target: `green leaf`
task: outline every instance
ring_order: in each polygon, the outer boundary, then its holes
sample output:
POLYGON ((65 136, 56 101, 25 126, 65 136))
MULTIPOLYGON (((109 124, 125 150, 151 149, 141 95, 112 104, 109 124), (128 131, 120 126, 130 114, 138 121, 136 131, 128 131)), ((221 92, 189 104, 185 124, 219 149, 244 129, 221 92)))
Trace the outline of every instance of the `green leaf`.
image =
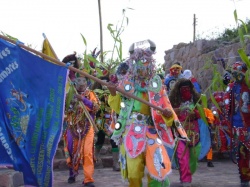
POLYGON ((244 35, 245 38, 250 38, 250 35, 244 35))
POLYGON ((108 24, 107 29, 112 33, 114 33, 114 30, 112 28, 113 24, 108 24))
POLYGON ((245 81, 249 89, 250 87, 250 69, 248 69, 245 74, 245 81))
POLYGON ((234 9, 234 14, 235 22, 238 23, 237 11, 235 10, 234 9))
POLYGON ((89 55, 84 54, 84 68, 87 73, 90 73, 91 68, 87 57, 89 55))
POLYGON ((103 94, 105 92, 101 89, 95 89, 94 92, 98 94, 103 94))
POLYGON ((96 64, 100 64, 100 62, 95 58, 91 55, 88 55, 86 56, 88 60, 94 62, 96 64))
POLYGON ((119 56, 119 60, 122 61, 122 53, 123 55, 122 50, 122 42, 119 47, 119 54, 118 52, 119 56))
POLYGON ((246 25, 243 21, 239 19, 239 20, 241 23, 245 31, 245 33, 248 33, 248 29, 246 25))
POLYGON ((67 111, 69 108, 71 102, 74 97, 75 91, 74 85, 71 81, 69 90, 66 96, 65 105, 65 110, 67 111))
POLYGON ((96 72, 97 70, 97 75, 98 77, 103 75, 102 70, 99 68, 95 68, 96 72))
POLYGON ((244 36, 241 28, 238 28, 238 33, 240 38, 240 42, 243 48, 245 45, 244 40, 244 36))
POLYGON ((81 35, 85 46, 87 46, 87 42, 84 36, 80 33, 81 35))
POLYGON ((243 50, 242 48, 238 50, 238 52, 240 56, 243 61, 244 62, 245 62, 249 70, 250 66, 250 62, 249 59, 244 50, 244 48, 243 50))
POLYGON ((18 42, 18 38, 16 38, 8 34, 1 31, 2 34, 8 38, 16 42, 17 40, 18 42))
POLYGON ((196 106, 199 112, 201 118, 208 126, 208 124, 204 110, 202 106, 198 103, 197 102, 196 106))
POLYGON ((202 104, 204 108, 207 108, 207 98, 205 94, 201 94, 201 98, 202 104))
POLYGON ((221 108, 219 106, 212 93, 210 91, 210 98, 212 102, 216 107, 217 109, 221 111, 221 108))

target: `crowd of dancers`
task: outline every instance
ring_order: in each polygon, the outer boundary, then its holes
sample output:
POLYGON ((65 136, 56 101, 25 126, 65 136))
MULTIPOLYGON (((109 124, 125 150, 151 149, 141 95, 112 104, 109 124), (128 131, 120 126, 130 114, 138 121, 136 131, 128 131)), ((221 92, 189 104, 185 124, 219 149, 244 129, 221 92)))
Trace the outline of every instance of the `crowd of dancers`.
MULTIPOLYGON (((248 68, 244 62, 238 61, 232 64, 222 78, 226 88, 225 90, 214 90, 210 98, 206 99, 206 95, 202 93, 202 89, 190 70, 183 70, 181 64, 177 62, 173 64, 165 76, 157 74, 153 55, 156 49, 156 44, 147 39, 148 47, 137 47, 135 42, 129 49, 129 57, 119 65, 115 73, 107 73, 98 78, 108 83, 106 85, 102 85, 72 71, 69 74, 70 87, 75 91, 73 95, 68 90, 66 102, 70 103, 65 108, 65 123, 64 140, 65 146, 64 150, 69 168, 69 174, 68 183, 74 183, 79 172, 79 166, 83 165, 84 186, 94 187, 94 171, 95 165, 101 162, 100 152, 105 140, 105 136, 109 137, 112 148, 113 164, 113 171, 120 171, 123 179, 128 181, 129 187, 142 187, 142 177, 147 176, 149 187, 166 187, 171 185, 168 176, 173 168, 179 169, 180 181, 183 187, 192 187, 192 177, 198 166, 198 161, 206 157, 208 166, 213 168, 212 157, 212 148, 216 147, 221 154, 230 152, 238 166, 240 182, 242 187, 249 187, 250 177, 250 89, 247 83, 249 78, 245 75, 248 68)), ((75 54, 64 57, 63 62, 72 64, 75 68, 80 69, 79 61, 75 54)), ((91 67, 96 68, 92 61, 91 67)))

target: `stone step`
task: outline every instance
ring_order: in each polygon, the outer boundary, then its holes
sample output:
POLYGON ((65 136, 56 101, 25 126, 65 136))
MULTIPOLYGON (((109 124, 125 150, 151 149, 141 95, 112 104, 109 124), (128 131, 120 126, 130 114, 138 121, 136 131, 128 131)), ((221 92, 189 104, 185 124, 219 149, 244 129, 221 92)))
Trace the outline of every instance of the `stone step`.
POLYGON ((19 187, 23 185, 24 185, 23 176, 22 172, 14 171, 13 169, 7 168, 0 168, 0 187, 19 187))

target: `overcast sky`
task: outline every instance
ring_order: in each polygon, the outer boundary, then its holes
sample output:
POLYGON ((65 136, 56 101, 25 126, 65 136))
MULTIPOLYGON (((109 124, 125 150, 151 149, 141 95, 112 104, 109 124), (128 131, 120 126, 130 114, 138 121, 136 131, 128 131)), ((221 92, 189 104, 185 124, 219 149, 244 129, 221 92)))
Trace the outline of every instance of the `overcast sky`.
MULTIPOLYGON (((110 23, 116 25, 121 22, 123 9, 130 8, 134 10, 127 10, 125 15, 129 18, 129 23, 121 37, 123 42, 124 53, 123 58, 128 56, 127 52, 130 45, 134 42, 150 39, 156 43, 157 48, 155 57, 158 63, 164 63, 164 51, 169 49, 181 42, 188 43, 193 40, 193 18, 195 13, 197 20, 196 35, 211 36, 225 28, 232 28, 236 26, 233 13, 236 8, 238 13, 238 17, 244 21, 249 17, 250 0, 186 0, 101 0, 104 42, 104 52, 112 49, 113 41, 106 26, 110 23)), ((0 6, 0 30, 17 38, 26 44, 30 44, 37 50, 41 50, 43 39, 42 33, 45 33, 58 56, 60 60, 67 55, 74 52, 81 53, 86 49, 80 34, 84 35, 87 41, 87 51, 91 51, 96 47, 100 47, 99 28, 98 0, 2 0, 0 6)))

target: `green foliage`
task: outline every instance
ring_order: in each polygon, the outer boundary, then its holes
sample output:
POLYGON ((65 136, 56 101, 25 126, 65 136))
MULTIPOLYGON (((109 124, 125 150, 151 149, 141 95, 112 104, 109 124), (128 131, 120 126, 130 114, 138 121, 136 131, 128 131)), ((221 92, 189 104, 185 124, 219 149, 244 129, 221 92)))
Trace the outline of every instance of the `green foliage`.
POLYGON ((128 17, 125 16, 126 11, 124 8, 122 11, 122 19, 120 25, 119 23, 115 26, 112 24, 108 24, 107 29, 109 30, 110 34, 114 41, 113 48, 111 52, 110 50, 111 56, 112 57, 108 60, 107 61, 107 70, 112 71, 114 71, 117 66, 124 60, 122 50, 123 50, 121 36, 125 29, 125 26, 127 26, 129 21, 128 17))
POLYGON ((70 104, 73 98, 74 98, 75 90, 73 83, 68 83, 70 84, 69 87, 68 94, 67 92, 65 103, 65 110, 68 111, 70 104))
POLYGON ((8 35, 8 34, 1 31, 2 35, 16 42, 17 40, 18 42, 18 39, 10 35, 8 35))
POLYGON ((203 92, 206 94, 208 93, 206 92, 223 91, 224 91, 226 87, 224 83, 223 82, 223 78, 221 74, 218 70, 219 68, 218 69, 218 64, 213 64, 210 59, 209 61, 208 59, 202 69, 203 71, 207 71, 209 70, 214 73, 213 74, 212 80, 210 86, 203 92))
MULTIPOLYGON (((4 31, 0 31, 2 35, 16 42, 19 41, 18 38, 16 38, 8 34, 3 32, 4 31)), ((34 49, 36 49, 36 46, 34 46, 31 44, 26 44, 27 47, 34 49)))
POLYGON ((250 21, 247 21, 249 22, 245 24, 242 20, 238 19, 237 12, 235 9, 234 14, 235 20, 238 27, 238 32, 240 39, 240 41, 242 48, 239 49, 238 52, 243 62, 245 62, 248 69, 246 73, 245 74, 245 81, 248 87, 250 88, 250 80, 249 82, 250 74, 250 61, 247 55, 246 54, 246 45, 245 38, 249 38, 248 31, 250 28, 250 21), (240 21, 241 25, 239 23, 240 21), (243 34, 245 33, 246 35, 243 34))
MULTIPOLYGON (((250 61, 247 55, 246 54, 246 44, 245 40, 246 38, 250 38, 249 32, 250 28, 250 23, 249 19, 245 24, 242 20, 238 19, 237 12, 235 9, 234 13, 234 17, 236 22, 237 28, 235 29, 225 29, 225 32, 219 35, 216 39, 216 40, 221 41, 228 41, 226 42, 234 41, 237 39, 240 41, 242 49, 241 47, 238 51, 238 52, 243 62, 245 62, 248 68, 247 72, 245 74, 245 79, 246 83, 250 88, 250 61)), ((221 110, 212 93, 216 91, 224 91, 226 86, 224 84, 222 75, 216 70, 218 69, 217 64, 213 64, 212 65, 211 60, 207 60, 205 66, 204 64, 203 70, 207 70, 209 69, 213 72, 213 76, 212 81, 210 85, 206 90, 204 93, 208 92, 209 90, 210 99, 215 106, 220 110, 221 110)))
POLYGON ((99 98, 103 98, 102 97, 110 95, 110 91, 107 89, 94 89, 94 91, 98 96, 99 98))
POLYGON ((165 74, 164 68, 164 64, 160 64, 162 65, 158 65, 158 67, 156 67, 156 74, 160 74, 164 76, 165 74))
MULTIPOLYGON (((212 65, 211 60, 207 60, 203 68, 204 71, 211 70, 213 73, 213 77, 211 83, 204 92, 205 93, 204 97, 207 96, 208 96, 209 99, 208 100, 212 101, 212 103, 216 106, 218 110, 221 110, 212 93, 216 91, 224 91, 226 87, 226 86, 223 82, 223 78, 219 71, 218 70, 217 64, 213 64, 212 65)), ((206 98, 202 98, 203 96, 201 98, 204 107, 207 108, 205 104, 203 103, 207 102, 207 100, 206 98)))
MULTIPOLYGON (((196 37, 196 41, 198 39, 205 39, 210 40, 212 39, 217 41, 220 43, 225 42, 229 42, 233 41, 236 42, 240 41, 242 45, 243 43, 244 45, 244 38, 250 38, 249 32, 250 28, 250 20, 246 20, 246 22, 241 21, 243 20, 238 19, 236 9, 234 12, 234 17, 237 24, 237 28, 225 28, 225 30, 223 32, 219 31, 213 31, 209 32, 209 34, 204 36, 205 33, 200 34, 196 37)), ((217 29, 219 28, 214 28, 217 29)))
MULTIPOLYGON (((104 51, 103 54, 104 60, 102 64, 98 59, 94 58, 91 54, 87 54, 86 49, 83 54, 84 56, 85 57, 82 59, 83 63, 83 67, 86 72, 91 74, 92 69, 89 64, 90 61, 94 62, 95 66, 95 70, 97 73, 97 77, 103 76, 103 71, 104 69, 110 74, 114 73, 119 64, 124 60, 122 50, 123 50, 121 36, 129 22, 128 17, 125 16, 126 11, 124 8, 122 11, 122 19, 120 25, 119 23, 115 26, 112 24, 108 24, 107 27, 112 38, 114 42, 112 50, 108 51, 104 51)), ((87 50, 87 42, 84 36, 81 34, 84 44, 87 50)), ((130 9, 132 8, 127 8, 130 9)))
POLYGON ((233 39, 237 39, 238 36, 237 29, 230 29, 226 28, 222 34, 218 36, 217 40, 220 41, 224 41, 229 42, 233 40, 233 39))
POLYGON ((208 108, 207 103, 207 98, 205 94, 201 94, 201 99, 202 105, 204 108, 208 108))
POLYGON ((198 103, 196 103, 196 106, 199 112, 201 118, 208 126, 208 122, 204 111, 204 107, 198 103))

